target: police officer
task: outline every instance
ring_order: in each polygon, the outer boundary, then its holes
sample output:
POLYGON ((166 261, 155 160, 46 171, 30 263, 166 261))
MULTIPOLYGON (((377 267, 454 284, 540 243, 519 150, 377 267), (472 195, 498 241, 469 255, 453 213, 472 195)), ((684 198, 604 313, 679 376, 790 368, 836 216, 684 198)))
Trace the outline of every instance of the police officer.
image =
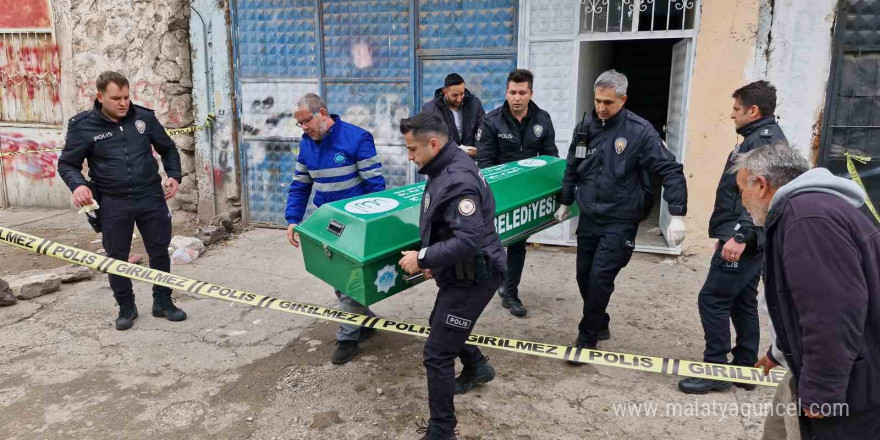
POLYGON ((409 159, 419 165, 419 173, 427 175, 420 218, 421 251, 404 251, 399 266, 410 275, 422 271, 426 279, 434 279, 439 289, 429 320, 431 331, 424 348, 424 363, 427 375, 430 415, 429 425, 420 428, 424 440, 455 439, 454 430, 456 426, 453 397, 494 379, 495 371, 476 346, 464 345, 477 320, 499 286, 505 266, 504 251, 494 227, 495 203, 493 195, 474 162, 449 139, 446 126, 436 114, 424 113, 401 121, 401 131, 405 137, 409 159), (462 361, 463 369, 459 377, 455 379, 454 366, 456 356, 462 361))
MULTIPOLYGON (((384 190, 385 182, 372 135, 366 130, 341 120, 338 115, 330 114, 324 101, 316 94, 308 93, 298 100, 294 114, 298 127, 302 128, 303 134, 292 180, 289 190, 285 216, 288 222, 287 239, 295 248, 300 246, 300 238, 293 228, 302 221, 313 187, 315 191, 313 202, 318 208, 323 204, 384 190)), ((359 344, 373 335, 376 330, 351 324, 341 324, 336 335, 337 341, 336 348, 330 357, 333 364, 344 364, 352 360, 360 351, 359 344)), ((337 290, 335 294, 339 301, 340 310, 352 313, 375 316, 370 309, 337 290)))
MULTIPOLYGON (((480 169, 542 155, 558 157, 558 150, 555 144, 555 133, 549 113, 541 109, 532 101, 534 76, 529 70, 517 69, 509 73, 507 81, 506 100, 502 106, 485 115, 481 129, 477 134, 477 162, 480 169)), ((509 245, 507 249, 507 272, 504 279, 503 286, 499 293, 502 298, 502 306, 515 316, 522 317, 526 315, 527 309, 520 300, 518 288, 525 263, 527 236, 520 241, 509 245)))
POLYGON ((665 147, 659 135, 647 121, 624 108, 628 83, 626 76, 611 69, 601 74, 595 82, 595 111, 575 128, 568 155, 561 195, 561 205, 554 216, 561 222, 568 216, 570 205, 577 201, 581 213, 577 231, 577 280, 584 302, 583 317, 578 327, 577 347, 595 349, 598 341, 610 338, 609 317, 606 310, 618 272, 629 263, 633 251, 638 224, 649 211, 650 193, 644 189, 648 172, 662 177, 665 198, 672 218, 665 237, 671 246, 678 246, 686 235, 683 218, 686 213, 687 189, 682 167, 665 147))
MULTIPOLYGON (((150 268, 170 272, 168 249, 171 238, 171 214, 165 201, 176 195, 181 177, 181 163, 176 147, 151 110, 131 103, 128 78, 119 73, 108 71, 101 74, 96 81, 97 95, 93 109, 76 115, 69 121, 65 146, 59 159, 58 169, 63 180, 73 193, 74 204, 85 207, 96 201, 100 207, 96 212, 102 233, 103 245, 108 257, 127 260, 130 252, 133 229, 136 224, 148 253, 150 268), (158 165, 153 155, 153 149, 160 154, 167 177, 164 192, 158 165), (88 160, 90 183, 82 174, 83 160, 88 160)), ((120 309, 115 325, 118 330, 130 329, 138 316, 131 279, 109 274, 109 282, 120 309)), ((170 288, 154 285, 152 315, 174 321, 186 320, 186 313, 174 306, 170 288)))
MULTIPOLYGON (((707 278, 698 296, 698 304, 706 343, 703 361, 724 364, 728 362, 728 354, 732 352, 734 365, 752 366, 756 363, 760 337, 757 294, 763 256, 763 229, 755 226, 749 213, 744 209, 736 182, 736 175, 729 172, 738 154, 749 152, 787 139, 774 116, 776 104, 776 89, 766 81, 756 81, 733 92, 733 110, 731 114, 737 133, 745 138, 729 155, 716 191, 716 201, 709 225, 709 236, 717 241, 707 278), (736 346, 731 350, 730 320, 736 332, 736 346)), ((715 390, 730 389, 730 382, 707 379, 687 378, 679 382, 679 389, 685 393, 700 394, 715 390)), ((735 383, 738 387, 750 390, 756 385, 735 383)))

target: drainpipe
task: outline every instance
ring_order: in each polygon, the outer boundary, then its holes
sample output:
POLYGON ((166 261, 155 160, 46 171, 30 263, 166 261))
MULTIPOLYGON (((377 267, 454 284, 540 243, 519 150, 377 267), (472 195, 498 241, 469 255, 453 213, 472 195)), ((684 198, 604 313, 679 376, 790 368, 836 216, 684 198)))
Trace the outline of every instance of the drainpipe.
MULTIPOLYGON (((207 104, 207 114, 214 114, 213 89, 213 83, 209 68, 211 55, 208 51, 208 28, 205 21, 199 11, 190 5, 191 10, 196 13, 202 24, 202 40, 204 63, 205 67, 204 69, 207 104)), ((211 197, 212 201, 212 217, 217 216, 217 205, 216 188, 214 174, 214 154, 213 137, 214 123, 211 123, 205 130, 209 148, 209 173, 212 193, 211 197)))

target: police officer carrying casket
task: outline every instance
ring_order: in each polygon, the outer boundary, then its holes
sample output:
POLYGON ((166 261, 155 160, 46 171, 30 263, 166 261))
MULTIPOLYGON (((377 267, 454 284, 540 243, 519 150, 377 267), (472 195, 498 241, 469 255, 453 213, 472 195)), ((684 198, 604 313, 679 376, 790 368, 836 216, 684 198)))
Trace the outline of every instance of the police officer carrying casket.
POLYGON ((427 175, 420 216, 421 251, 404 251, 399 264, 409 275, 422 271, 426 279, 434 279, 439 289, 429 320, 431 331, 424 348, 424 363, 427 375, 430 415, 429 425, 420 427, 419 432, 425 434, 423 440, 455 439, 456 420, 453 399, 454 395, 463 393, 494 378, 495 371, 477 347, 465 344, 478 318, 500 285, 506 262, 504 251, 494 227, 495 205, 493 194, 472 159, 449 138, 446 126, 439 116, 428 113, 401 120, 400 130, 404 134, 409 158, 419 166, 419 173, 427 175), (455 357, 459 357, 464 367, 459 377, 454 378, 455 357))
MULTIPOLYGON (((532 100, 534 78, 531 71, 524 69, 517 69, 510 72, 507 79, 506 100, 502 106, 486 114, 481 127, 477 134, 477 162, 480 169, 542 155, 558 157, 558 150, 555 144, 555 132, 549 113, 539 108, 532 100)), ((499 293, 502 298, 502 306, 508 309, 513 316, 524 317, 527 311, 520 298, 518 289, 524 267, 526 255, 527 237, 507 247, 507 269, 502 288, 499 293)))
POLYGON ((665 197, 672 219, 665 235, 671 246, 677 246, 684 239, 685 229, 683 217, 686 213, 687 189, 682 167, 665 147, 659 135, 647 121, 624 108, 628 83, 626 76, 613 70, 600 74, 595 83, 595 112, 576 127, 569 150, 561 195, 561 205, 555 215, 560 222, 567 217, 570 205, 577 201, 581 213, 577 231, 577 252, 576 275, 579 288, 584 301, 583 317, 578 327, 578 336, 575 344, 580 348, 596 349, 597 341, 610 338, 609 317, 606 310, 618 272, 628 264, 632 254, 639 222, 646 217, 652 198, 645 182, 649 173, 661 176, 665 197))

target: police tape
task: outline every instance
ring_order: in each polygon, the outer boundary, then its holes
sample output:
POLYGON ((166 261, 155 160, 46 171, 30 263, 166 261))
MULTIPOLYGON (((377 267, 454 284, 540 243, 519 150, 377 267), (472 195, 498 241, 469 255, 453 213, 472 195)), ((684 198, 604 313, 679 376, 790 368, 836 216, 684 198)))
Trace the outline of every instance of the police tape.
MULTIPOLYGON (((381 330, 421 337, 427 337, 430 333, 430 327, 376 317, 371 317, 230 288, 132 264, 0 226, 0 241, 13 246, 111 274, 212 298, 325 320, 358 325, 381 330)), ((774 386, 781 382, 785 372, 777 369, 765 376, 762 369, 614 352, 578 348, 569 346, 534 342, 490 336, 471 334, 466 343, 477 346, 567 361, 677 376, 711 379, 748 384, 774 386)))
POLYGON ((865 191, 866 196, 865 203, 869 210, 875 217, 878 222, 880 222, 880 215, 873 205, 868 195, 867 190, 857 171, 853 162, 854 160, 859 162, 862 164, 866 164, 872 160, 871 157, 855 155, 848 152, 844 153, 847 162, 846 165, 851 178, 855 182, 865 191))
POLYGON ((173 135, 185 133, 191 133, 199 130, 203 130, 209 128, 212 124, 215 117, 214 113, 209 113, 206 118, 205 124, 201 126, 195 125, 188 127, 181 128, 177 129, 166 129, 167 135, 173 135))
POLYGON ((48 152, 58 152, 63 150, 63 148, 54 148, 50 149, 43 149, 29 150, 10 152, 5 152, 7 153, 0 152, 0 157, 25 154, 41 153, 48 152))

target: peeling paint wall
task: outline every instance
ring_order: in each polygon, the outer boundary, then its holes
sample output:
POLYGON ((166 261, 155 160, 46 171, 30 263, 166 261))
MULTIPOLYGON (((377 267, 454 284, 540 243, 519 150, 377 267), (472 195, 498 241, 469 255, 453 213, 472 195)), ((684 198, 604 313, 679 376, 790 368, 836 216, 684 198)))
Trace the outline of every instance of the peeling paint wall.
POLYGON ((759 31, 759 2, 755 0, 732 2, 717 0, 705 0, 702 4, 702 13, 691 84, 691 95, 686 134, 687 149, 684 162, 689 194, 686 222, 688 237, 684 244, 685 253, 709 254, 713 251, 714 243, 708 236, 708 224, 714 205, 716 188, 728 156, 739 140, 730 117, 732 105, 731 93, 746 82, 744 67, 752 64, 759 31))
POLYGON ((835 19, 837 0, 762 0, 758 32, 759 38, 753 55, 754 59, 746 68, 745 75, 747 82, 765 78, 777 86, 777 113, 780 123, 790 142, 809 159, 813 156, 812 147, 818 144, 821 114, 823 109, 832 56, 832 32, 835 19))
MULTIPOLYGON (((63 146, 66 120, 81 111, 90 109, 96 93, 95 80, 102 71, 115 70, 125 74, 131 82, 131 98, 134 103, 154 109, 159 120, 169 129, 189 126, 194 122, 191 97, 192 89, 189 41, 189 3, 182 0, 129 1, 113 0, 99 2, 95 0, 52 0, 56 34, 56 43, 61 55, 60 105, 63 113, 62 123, 54 127, 36 129, 23 125, 0 124, 0 132, 6 145, 25 142, 16 139, 26 139, 37 144, 63 146)), ((9 172, 6 160, 4 166, 7 201, 10 205, 65 207, 71 206, 69 191, 56 175, 42 188, 23 192, 16 189, 34 187, 26 181, 40 175, 18 170, 31 170, 37 161, 17 159, 9 172)), ((196 196, 188 202, 187 195, 196 193, 196 185, 192 182, 195 176, 194 138, 191 134, 173 136, 180 150, 185 177, 178 200, 170 202, 172 209, 196 210, 196 196)), ((50 179, 47 172, 41 179, 50 179)))
POLYGON ((200 121, 210 113, 215 113, 214 125, 210 131, 199 131, 196 137, 196 165, 200 177, 198 181, 198 191, 199 218, 206 219, 240 205, 240 190, 238 166, 238 147, 234 95, 234 85, 231 62, 232 52, 230 35, 231 21, 228 1, 193 0, 190 20, 190 38, 192 50, 192 71, 194 111, 200 121))

